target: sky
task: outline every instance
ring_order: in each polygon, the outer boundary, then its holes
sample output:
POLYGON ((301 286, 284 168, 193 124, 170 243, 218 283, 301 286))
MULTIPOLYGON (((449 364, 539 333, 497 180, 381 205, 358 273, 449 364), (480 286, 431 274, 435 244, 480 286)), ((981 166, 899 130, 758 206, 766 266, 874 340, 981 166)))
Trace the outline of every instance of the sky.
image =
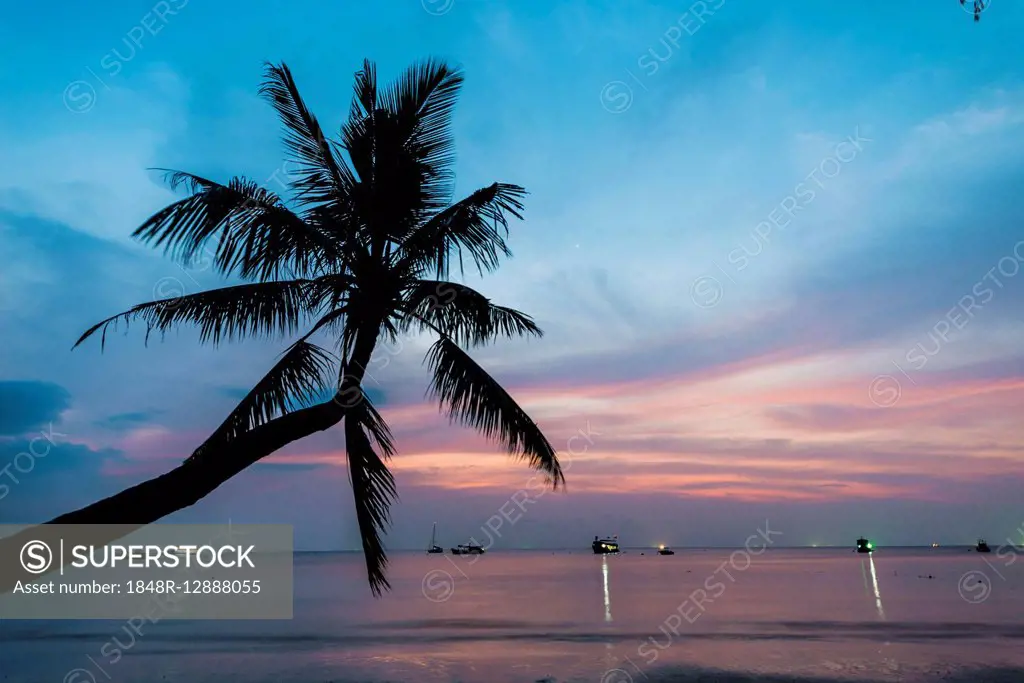
MULTIPOLYGON (((502 342, 473 353, 531 414, 561 454, 568 489, 552 494, 532 472, 468 429, 451 425, 425 397, 424 337, 379 346, 367 388, 396 435, 399 453, 392 462, 399 490, 388 548, 423 548, 435 521, 445 546, 473 539, 501 548, 586 547, 594 534, 618 534, 624 545, 739 545, 768 521, 784 545, 848 544, 864 533, 880 545, 1023 541, 1024 431, 1019 427, 1024 398, 1024 82, 1023 5, 995 1, 976 24, 955 0, 928 3, 706 2, 445 0, 312 3, 113 0, 99 5, 21 3, 5 13, 0 34, 0 251, 0 523, 35 523, 82 506, 175 467, 214 429, 289 343, 279 338, 203 348, 189 328, 146 343, 140 329, 70 349, 86 327, 137 303, 223 284, 201 265, 186 270, 128 237, 135 226, 177 197, 151 168, 178 168, 223 181, 237 174, 270 184, 284 164, 279 125, 257 93, 264 61, 286 62, 325 128, 337 131, 349 107, 353 75, 369 57, 386 80, 429 55, 463 66, 466 80, 455 118, 459 196, 497 180, 528 189, 526 219, 511 226, 512 259, 475 286, 496 302, 532 313, 546 333, 541 340, 502 342)), ((166 522, 285 522, 302 549, 355 549, 358 539, 340 428, 289 446, 166 522)))

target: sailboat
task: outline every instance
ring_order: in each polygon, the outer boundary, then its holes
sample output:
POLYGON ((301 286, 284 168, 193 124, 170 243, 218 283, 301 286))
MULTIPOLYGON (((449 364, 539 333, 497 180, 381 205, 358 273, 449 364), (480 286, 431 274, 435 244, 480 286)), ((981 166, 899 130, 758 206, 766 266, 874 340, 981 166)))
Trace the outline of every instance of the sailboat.
POLYGON ((430 544, 428 547, 427 552, 429 554, 443 554, 443 548, 436 544, 436 521, 433 526, 430 544))

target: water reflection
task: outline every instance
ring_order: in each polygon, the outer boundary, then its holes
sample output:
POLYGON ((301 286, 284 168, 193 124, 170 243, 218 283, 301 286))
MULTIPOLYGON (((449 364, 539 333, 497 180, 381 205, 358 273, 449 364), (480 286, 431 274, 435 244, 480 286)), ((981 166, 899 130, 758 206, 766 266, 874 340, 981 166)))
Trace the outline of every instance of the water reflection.
POLYGON ((609 571, 607 555, 603 555, 602 560, 603 590, 605 616, 604 614, 605 621, 612 621, 612 618, 610 604, 609 581, 609 571))
POLYGON ((884 620, 885 616, 881 600, 876 570, 873 560, 873 556, 869 556, 870 569, 876 605, 880 618, 884 620))

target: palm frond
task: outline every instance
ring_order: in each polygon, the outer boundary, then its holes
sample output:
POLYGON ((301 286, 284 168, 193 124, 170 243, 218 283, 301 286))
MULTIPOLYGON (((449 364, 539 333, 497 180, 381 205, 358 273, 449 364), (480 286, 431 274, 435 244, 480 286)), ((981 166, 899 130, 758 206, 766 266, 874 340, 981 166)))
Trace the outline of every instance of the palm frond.
POLYGON ((87 329, 76 342, 73 349, 101 329, 101 350, 105 347, 107 331, 123 322, 127 328, 133 320, 141 320, 147 324, 146 340, 153 330, 163 333, 177 323, 199 325, 201 343, 219 344, 225 337, 229 340, 240 337, 262 335, 281 336, 295 332, 304 317, 309 314, 306 291, 310 281, 302 280, 251 283, 221 288, 137 305, 127 311, 104 320, 87 329))
POLYGON ((312 327, 303 335, 302 340, 307 340, 322 329, 326 328, 331 331, 337 331, 339 327, 344 326, 347 313, 347 307, 341 305, 341 307, 331 310, 316 321, 312 327))
POLYGON ((356 420, 360 421, 363 427, 376 446, 377 450, 383 454, 386 460, 390 460, 396 453, 393 434, 385 421, 361 386, 359 388, 360 396, 356 406, 353 411, 356 420))
POLYGON ((349 155, 361 181, 353 191, 354 204, 377 254, 382 253, 386 242, 398 242, 416 226, 449 204, 453 187, 454 142, 451 132, 451 116, 463 78, 461 71, 433 59, 414 65, 392 84, 382 88, 377 84, 376 67, 367 60, 356 77, 355 91, 348 119, 342 130, 341 146, 349 155))
POLYGON ((308 293, 310 301, 320 306, 333 309, 342 306, 351 294, 357 283, 354 277, 345 273, 329 273, 313 279, 309 284, 308 293))
POLYGON ((492 341, 499 336, 512 338, 530 335, 540 337, 544 334, 530 316, 517 310, 493 304, 488 298, 470 287, 458 283, 430 280, 416 280, 405 292, 405 306, 416 315, 402 318, 402 332, 421 319, 428 321, 431 326, 461 345, 478 345, 492 341))
POLYGON ((370 60, 364 60, 361 70, 356 73, 354 79, 354 90, 347 121, 342 127, 341 146, 348 154, 360 182, 355 191, 358 196, 374 185, 375 145, 375 126, 378 97, 376 67, 370 60))
POLYGON ((357 182, 347 196, 332 202, 305 207, 301 214, 303 219, 331 241, 335 254, 342 255, 331 264, 336 272, 349 268, 354 261, 368 257, 369 253, 367 246, 360 239, 363 233, 364 223, 359 213, 357 202, 360 186, 357 182))
POLYGON ((402 132, 411 137, 417 134, 419 145, 433 141, 430 135, 440 133, 449 126, 458 95, 464 82, 464 74, 461 69, 435 59, 426 59, 412 65, 391 85, 380 96, 380 105, 395 114, 402 126, 402 132))
POLYGON ((452 340, 443 336, 431 347, 426 358, 432 373, 431 394, 440 400, 442 407, 447 409, 450 419, 474 428, 488 438, 498 441, 512 455, 525 460, 534 468, 545 473, 555 489, 564 484, 564 477, 554 449, 536 424, 495 379, 482 368, 452 340))
POLYGON ((412 66, 380 95, 381 106, 389 112, 393 130, 393 144, 409 157, 408 175, 418 183, 421 209, 417 217, 425 217, 443 209, 450 203, 453 186, 455 153, 454 140, 451 129, 452 114, 465 78, 461 69, 429 58, 412 66))
POLYGON ((374 449, 367 432, 372 433, 380 446, 382 431, 385 436, 385 458, 390 458, 390 433, 374 409, 368 408, 369 404, 365 397, 345 415, 346 448, 357 516, 371 590, 377 596, 391 588, 386 576, 388 561, 381 537, 390 525, 390 505, 397 497, 394 479, 386 464, 374 449))
POLYGON ((297 167, 289 176, 296 175, 300 177, 290 179, 289 183, 296 192, 296 199, 303 204, 311 203, 315 204, 343 199, 348 193, 354 183, 354 178, 344 161, 335 154, 333 147, 324 134, 316 118, 306 106, 288 67, 283 63, 279 65, 265 64, 265 79, 259 90, 260 95, 269 101, 277 112, 286 129, 285 144, 297 167))
POLYGON ((213 433, 187 460, 200 459, 216 447, 225 444, 247 432, 316 399, 326 387, 331 386, 337 359, 327 351, 302 339, 291 346, 270 370, 239 403, 220 426, 213 433))
POLYGON ((154 214, 133 232, 133 237, 157 247, 163 246, 165 252, 187 267, 194 267, 199 254, 209 258, 216 270, 227 276, 237 270, 243 278, 277 279, 286 274, 309 272, 329 257, 337 258, 336 251, 323 235, 283 205, 279 197, 248 179, 235 177, 226 185, 186 172, 161 169, 165 172, 165 179, 173 190, 185 185, 192 195, 175 202, 154 214))
POLYGON ((463 248, 468 252, 481 275, 497 268, 501 256, 511 256, 510 251, 500 231, 508 235, 508 214, 522 220, 523 205, 521 200, 527 193, 521 186, 502 183, 495 183, 474 193, 435 215, 405 238, 398 252, 401 266, 411 265, 417 273, 430 272, 440 279, 448 279, 453 251, 458 258, 461 273, 464 266, 462 256, 463 248))
POLYGON ((350 118, 361 118, 369 116, 378 108, 378 84, 376 66, 371 60, 364 59, 362 67, 355 75, 353 99, 350 110, 350 118))

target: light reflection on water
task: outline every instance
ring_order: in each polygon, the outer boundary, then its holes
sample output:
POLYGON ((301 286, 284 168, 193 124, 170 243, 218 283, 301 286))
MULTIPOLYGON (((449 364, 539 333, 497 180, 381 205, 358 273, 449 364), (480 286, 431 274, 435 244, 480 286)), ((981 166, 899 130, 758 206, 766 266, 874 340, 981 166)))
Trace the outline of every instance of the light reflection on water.
POLYGON ((881 619, 885 621, 885 615, 882 604, 876 570, 875 567, 873 555, 869 555, 869 559, 872 582, 874 591, 874 595, 878 612, 881 619))
MULTIPOLYGON (((228 679, 259 683, 307 683, 312 680, 513 683, 543 679, 597 681, 614 664, 636 658, 638 646, 660 631, 666 619, 730 557, 730 549, 678 550, 675 556, 625 554, 598 558, 582 549, 574 552, 491 552, 476 559, 394 552, 390 572, 393 592, 377 600, 367 590, 363 560, 360 554, 297 554, 293 621, 166 621, 145 625, 134 649, 112 666, 115 681, 166 679, 165 683, 204 683, 228 679), (445 602, 433 603, 421 593, 424 575, 440 568, 454 576, 454 591, 445 602), (610 596, 613 570, 616 593, 614 613, 610 596)), ((657 681, 660 668, 680 665, 799 675, 853 676, 866 681, 880 680, 895 660, 905 681, 915 680, 908 672, 966 664, 1012 663, 1024 667, 1024 561, 980 556, 962 549, 883 549, 865 560, 848 549, 770 549, 727 582, 727 591, 705 604, 698 620, 681 624, 679 636, 644 673, 657 681), (991 594, 984 602, 970 604, 958 592, 958 580, 968 571, 987 573, 991 594), (880 576, 885 576, 886 594, 883 610, 880 576)), ((0 670, 13 681, 60 680, 73 668, 90 666, 88 656, 106 664, 101 649, 124 624, 104 621, 27 623, 0 622, 0 670)))
POLYGON ((609 586, 609 575, 608 556, 603 554, 602 559, 603 590, 604 592, 604 618, 606 622, 611 622, 612 620, 609 586))

